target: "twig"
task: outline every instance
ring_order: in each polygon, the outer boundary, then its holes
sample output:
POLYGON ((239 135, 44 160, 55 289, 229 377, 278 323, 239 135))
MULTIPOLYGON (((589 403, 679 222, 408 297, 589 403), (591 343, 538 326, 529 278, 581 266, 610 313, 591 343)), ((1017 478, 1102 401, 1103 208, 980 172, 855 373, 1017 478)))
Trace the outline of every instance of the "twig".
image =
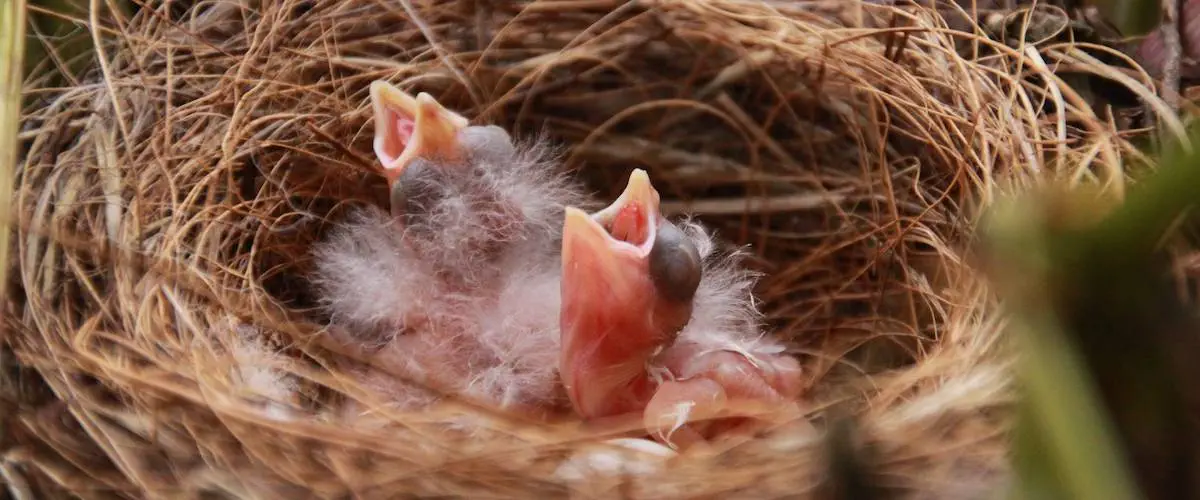
POLYGON ((0 459, 0 477, 7 486, 9 494, 16 500, 32 500, 37 497, 33 494, 29 484, 17 469, 17 463, 10 461, 6 458, 0 459))
POLYGON ((1179 108, 1180 84, 1180 68, 1183 52, 1180 32, 1179 9, 1178 0, 1162 0, 1163 22, 1160 29, 1162 33, 1164 48, 1164 59, 1161 95, 1173 112, 1178 113, 1179 108))
POLYGON ((833 193, 828 194, 820 193, 805 194, 770 197, 720 199, 704 199, 691 202, 671 201, 665 201, 660 204, 660 210, 666 214, 694 213, 708 215, 725 215, 749 213, 792 212, 815 209, 823 206, 839 204, 847 197, 843 194, 833 193))
MULTIPOLYGON (((3 3, 0 9, 0 33, 4 34, 0 39, 0 207, 10 210, 13 188, 13 178, 18 157, 18 148, 17 133, 20 128, 21 91, 25 46, 26 8, 24 0, 18 0, 3 3)), ((10 230, 6 229, 0 232, 0 262, 6 263, 0 270, 0 283, 7 283, 9 241, 10 230)), ((0 287, 0 299, 4 298, 7 287, 0 287)), ((3 220, 10 220, 9 214, 3 214, 3 220)))

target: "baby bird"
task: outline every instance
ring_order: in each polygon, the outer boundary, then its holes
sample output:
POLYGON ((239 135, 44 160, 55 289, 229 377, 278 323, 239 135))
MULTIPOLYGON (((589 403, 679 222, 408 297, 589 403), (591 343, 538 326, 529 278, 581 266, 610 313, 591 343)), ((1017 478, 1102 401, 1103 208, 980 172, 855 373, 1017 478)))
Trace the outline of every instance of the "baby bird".
POLYGON ((584 196, 556 168, 543 141, 517 145, 503 128, 492 125, 470 126, 466 118, 446 109, 425 92, 414 97, 384 82, 376 81, 370 87, 376 127, 374 149, 391 188, 391 212, 409 234, 405 243, 437 273, 468 285, 481 285, 511 265, 504 259, 528 260, 530 251, 539 257, 554 250, 562 211, 565 204, 583 202, 584 196))
MULTIPOLYGON (((424 94, 414 97, 383 82, 370 86, 375 120, 375 151, 391 189, 390 212, 369 208, 358 212, 318 247, 315 283, 341 340, 399 372, 429 378, 452 390, 505 408, 541 413, 573 409, 586 419, 641 413, 651 436, 674 445, 705 439, 722 428, 700 421, 726 414, 740 399, 772 403, 791 401, 799 391, 799 366, 779 344, 761 334, 751 296, 752 276, 738 268, 737 255, 719 255, 710 235, 694 222, 671 223, 659 212, 659 195, 643 170, 634 170, 622 195, 607 207, 589 215, 590 200, 558 171, 542 143, 517 144, 500 127, 475 125, 424 94)), ((358 380, 382 393, 395 405, 412 409, 432 402, 436 397, 384 374, 356 367, 358 380)))
POLYGON ((688 221, 675 225, 659 211, 659 196, 644 171, 634 170, 622 195, 611 205, 590 215, 576 208, 567 208, 564 215, 560 375, 575 410, 587 419, 641 412, 649 434, 670 445, 686 445, 706 439, 729 425, 729 421, 709 423, 699 421, 728 415, 740 402, 791 404, 802 390, 799 362, 784 353, 784 345, 760 331, 752 294, 753 276, 738 266, 738 254, 719 255, 713 240, 700 224, 688 221))
MULTIPOLYGON (((390 213, 374 208, 359 210, 316 249, 315 285, 341 342, 387 366, 417 377, 427 377, 454 390, 506 408, 537 410, 559 406, 562 396, 556 373, 560 271, 558 241, 565 204, 586 203, 581 191, 556 169, 548 148, 540 141, 519 145, 499 126, 471 125, 467 119, 444 108, 426 93, 413 96, 378 80, 369 87, 375 122, 374 149, 390 187, 390 213)), ((359 381, 384 393, 396 406, 415 407, 434 401, 434 396, 379 372, 359 369, 359 381)))

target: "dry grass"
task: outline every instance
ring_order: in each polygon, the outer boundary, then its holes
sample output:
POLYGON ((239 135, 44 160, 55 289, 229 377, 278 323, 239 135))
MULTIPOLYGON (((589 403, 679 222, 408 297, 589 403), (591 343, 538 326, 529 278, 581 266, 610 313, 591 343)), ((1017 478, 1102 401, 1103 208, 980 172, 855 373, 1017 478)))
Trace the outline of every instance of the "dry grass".
MULTIPOLYGON (((116 19, 97 1, 86 24, 101 48, 99 65, 69 88, 44 88, 39 79, 28 80, 22 140, 27 152, 17 180, 14 278, 21 292, 7 304, 12 364, 5 397, 16 407, 6 424, 9 442, 3 469, 48 495, 193 497, 202 493, 344 496, 457 495, 526 498, 567 493, 550 475, 560 456, 578 445, 569 423, 539 425, 493 414, 488 418, 510 439, 456 441, 433 426, 441 413, 393 416, 402 430, 359 429, 322 416, 294 421, 266 419, 230 370, 237 333, 225 326, 231 316, 264 328, 282 355, 271 360, 300 379, 308 407, 318 410, 341 394, 368 397, 328 367, 333 356, 302 280, 311 265, 307 247, 351 204, 384 202, 383 183, 372 166, 367 84, 380 78, 432 93, 449 107, 525 136, 544 130, 569 147, 565 163, 605 197, 615 196, 631 168, 646 168, 673 211, 696 211, 731 243, 752 245, 765 278, 759 295, 777 333, 794 340, 811 375, 810 406, 814 420, 836 404, 857 412, 877 458, 877 481, 922 497, 964 498, 994 491, 1007 481, 1005 438, 1012 393, 1000 339, 1003 323, 966 261, 977 212, 1005 190, 1051 176, 1121 188, 1128 142, 1047 69, 1057 64, 1102 70, 1069 45, 1011 48, 948 28, 935 12, 837 2, 642 1, 423 2, 410 13, 396 0, 286 0, 247 6, 214 0, 187 10, 167 4, 116 19)), ((824 471, 820 441, 784 429, 772 436, 673 463, 665 473, 621 487, 639 496, 762 497, 811 494, 824 471)), ((1130 86, 1164 108, 1140 83, 1144 76, 1126 77, 1130 86)), ((445 411, 484 411, 463 404, 445 411)))

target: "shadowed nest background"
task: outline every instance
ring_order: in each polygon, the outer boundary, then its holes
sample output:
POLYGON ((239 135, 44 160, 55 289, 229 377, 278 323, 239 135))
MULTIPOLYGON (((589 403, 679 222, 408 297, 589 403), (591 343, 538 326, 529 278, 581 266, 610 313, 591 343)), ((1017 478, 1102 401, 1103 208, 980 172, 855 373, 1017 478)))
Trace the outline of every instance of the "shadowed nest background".
MULTIPOLYGON (((385 203, 386 190, 371 153, 370 81, 384 78, 412 92, 424 91, 477 122, 500 124, 522 139, 542 133, 563 146, 565 164, 606 200, 618 195, 631 168, 647 168, 670 214, 695 213, 731 245, 749 245, 763 278, 758 294, 771 329, 792 341, 809 376, 808 416, 819 423, 831 407, 859 415, 875 482, 923 497, 965 498, 1004 487, 1009 383, 999 341, 1002 324, 966 262, 977 210, 1006 189, 1036 180, 1042 173, 1118 182, 1126 145, 1109 124, 1045 69, 1058 61, 1088 64, 1068 43, 1025 53, 968 33, 951 33, 936 12, 845 2, 428 2, 287 0, 240 5, 230 2, 151 4, 129 15, 77 19, 102 40, 99 64, 57 86, 48 78, 29 79, 17 197, 20 219, 4 366, 5 475, 11 492, 108 496, 289 495, 297 496, 562 495, 568 490, 550 475, 563 456, 580 446, 569 423, 537 425, 462 404, 392 418, 406 425, 402 431, 347 427, 320 410, 344 397, 370 398, 330 367, 334 356, 303 280, 312 267, 308 248, 354 204, 385 203), (278 352, 253 363, 290 372, 306 397, 288 403, 315 413, 310 419, 273 420, 235 361, 242 342, 260 342, 278 352), (498 432, 494 439, 456 440, 434 425, 455 410, 480 413, 498 432)), ((621 491, 639 496, 754 497, 813 494, 827 471, 821 438, 783 429, 753 442, 677 461, 655 476, 631 478, 621 491)))

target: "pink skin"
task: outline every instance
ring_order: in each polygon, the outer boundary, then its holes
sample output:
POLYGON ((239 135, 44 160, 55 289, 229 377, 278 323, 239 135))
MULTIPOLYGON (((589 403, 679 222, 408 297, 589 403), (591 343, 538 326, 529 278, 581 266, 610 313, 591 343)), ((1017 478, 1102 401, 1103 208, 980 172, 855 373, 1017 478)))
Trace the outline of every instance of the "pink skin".
POLYGON ((564 228, 562 294, 562 352, 559 371, 576 411, 587 420, 641 412, 648 434, 662 442, 680 447, 701 441, 740 423, 736 407, 747 401, 762 404, 788 404, 801 393, 800 368, 795 359, 783 354, 745 353, 676 339, 691 317, 691 303, 672 302, 658 293, 650 274, 648 261, 658 225, 668 223, 658 211, 658 196, 641 170, 634 172, 624 193, 615 203, 591 216, 569 209, 564 228))
POLYGON ((656 361, 676 377, 672 380, 664 380, 648 403, 644 415, 644 422, 648 431, 658 440, 683 446, 712 437, 746 422, 736 414, 738 406, 747 403, 785 405, 795 401, 803 390, 799 363, 792 357, 785 355, 750 355, 728 350, 712 350, 705 352, 696 344, 680 342, 666 349, 656 361))
POLYGON ((619 203, 593 216, 573 208, 567 208, 563 239, 562 307, 560 317, 562 333, 561 377, 576 411, 586 418, 599 418, 640 411, 653 393, 654 387, 646 375, 645 366, 658 348, 671 342, 689 312, 678 305, 659 300, 649 273, 647 259, 659 219, 649 217, 657 214, 657 196, 643 174, 635 174, 619 203), (638 311, 634 314, 613 314, 614 311, 638 311))

